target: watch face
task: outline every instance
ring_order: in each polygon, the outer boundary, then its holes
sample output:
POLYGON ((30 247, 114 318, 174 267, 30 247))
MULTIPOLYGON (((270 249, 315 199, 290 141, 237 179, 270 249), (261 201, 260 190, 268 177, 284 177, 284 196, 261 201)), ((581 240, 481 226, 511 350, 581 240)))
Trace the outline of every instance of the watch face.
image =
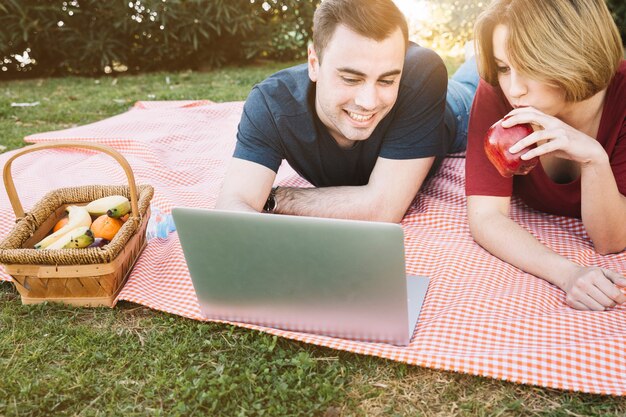
POLYGON ((274 211, 276 204, 273 191, 271 192, 267 200, 263 209, 263 211, 267 213, 271 213, 274 211))

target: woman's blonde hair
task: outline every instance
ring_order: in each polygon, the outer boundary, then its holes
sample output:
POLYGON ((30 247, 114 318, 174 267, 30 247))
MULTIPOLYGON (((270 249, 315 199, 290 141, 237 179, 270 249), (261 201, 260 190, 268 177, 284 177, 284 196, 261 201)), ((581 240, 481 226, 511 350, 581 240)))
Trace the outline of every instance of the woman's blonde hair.
POLYGON ((478 18, 474 30, 479 72, 482 78, 492 85, 498 85, 498 74, 493 52, 493 30, 499 23, 508 27, 508 35, 506 41, 507 59, 516 70, 528 77, 562 88, 568 101, 582 101, 592 96, 606 87, 616 72, 624 52, 619 32, 604 0, 494 0, 478 18))

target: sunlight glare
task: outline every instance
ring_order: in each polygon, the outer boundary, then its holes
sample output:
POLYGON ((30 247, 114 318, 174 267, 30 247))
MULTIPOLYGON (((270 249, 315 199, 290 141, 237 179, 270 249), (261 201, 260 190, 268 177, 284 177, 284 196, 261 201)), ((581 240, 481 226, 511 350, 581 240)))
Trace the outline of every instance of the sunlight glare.
POLYGON ((394 2, 403 13, 405 15, 410 26, 413 26, 416 22, 423 21, 427 21, 431 16, 429 5, 427 0, 393 0, 394 2))

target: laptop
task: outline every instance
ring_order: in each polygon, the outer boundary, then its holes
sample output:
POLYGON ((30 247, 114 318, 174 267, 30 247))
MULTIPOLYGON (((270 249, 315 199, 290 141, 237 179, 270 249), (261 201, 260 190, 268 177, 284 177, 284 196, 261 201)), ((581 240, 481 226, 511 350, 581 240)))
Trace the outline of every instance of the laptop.
POLYGON ((406 275, 403 231, 400 225, 389 223, 226 211, 177 207, 171 211, 202 314, 207 318, 253 324, 280 329, 372 342, 380 342, 403 346, 409 344, 427 291, 429 278, 406 275))

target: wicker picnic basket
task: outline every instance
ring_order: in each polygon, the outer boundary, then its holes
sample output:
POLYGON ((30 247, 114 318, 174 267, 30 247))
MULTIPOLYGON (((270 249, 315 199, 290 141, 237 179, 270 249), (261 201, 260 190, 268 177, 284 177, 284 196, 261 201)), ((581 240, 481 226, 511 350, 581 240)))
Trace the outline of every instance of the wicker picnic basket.
POLYGON ((24 305, 50 301, 82 306, 113 306, 116 296, 124 285, 132 268, 146 244, 145 234, 150 214, 150 201, 153 195, 153 188, 149 185, 136 186, 133 173, 126 159, 114 149, 100 144, 68 141, 59 141, 32 145, 21 149, 5 163, 3 177, 8 196, 16 217, 16 224, 9 234, 0 244, 0 261, 11 276, 24 305), (11 165, 14 159, 24 154, 44 149, 65 147, 82 148, 103 152, 113 157, 123 168, 128 180, 128 186, 92 185, 57 189, 46 194, 29 212, 25 213, 16 192, 11 173, 11 165), (85 205, 94 200, 111 195, 123 195, 131 200, 131 215, 108 245, 98 248, 43 250, 34 249, 34 244, 44 238, 63 216, 68 205, 85 205))

